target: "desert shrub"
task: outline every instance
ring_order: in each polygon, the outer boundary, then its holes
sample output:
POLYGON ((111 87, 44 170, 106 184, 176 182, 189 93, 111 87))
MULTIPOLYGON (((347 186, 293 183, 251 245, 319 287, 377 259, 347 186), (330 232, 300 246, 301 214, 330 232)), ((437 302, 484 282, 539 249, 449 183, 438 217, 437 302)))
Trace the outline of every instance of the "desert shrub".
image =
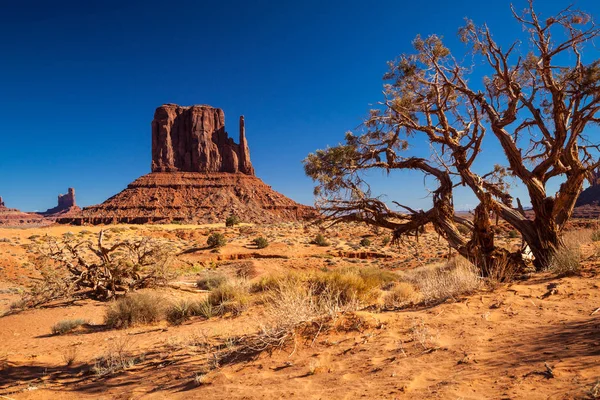
POLYGON ((200 314, 198 310, 199 304, 195 301, 187 299, 181 299, 174 302, 169 306, 165 312, 165 315, 169 323, 175 325, 180 325, 194 316, 200 314))
POLYGON ((52 326, 51 330, 53 335, 60 335, 65 334, 71 332, 77 328, 87 323, 84 319, 74 319, 72 320, 66 320, 60 321, 52 326))
POLYGON ((321 234, 317 234, 317 236, 313 239, 311 243, 323 247, 330 246, 330 242, 326 240, 326 238, 321 234))
POLYGON ((161 320, 164 316, 163 297, 155 293, 132 293, 111 303, 108 308, 105 315, 105 324, 110 328, 126 328, 134 325, 155 323, 161 320))
POLYGON ((216 314, 222 315, 225 314, 230 313, 234 315, 238 315, 246 309, 249 301, 247 287, 240 283, 224 283, 211 291, 208 297, 207 301, 213 308, 216 314))
POLYGON ((600 241, 600 230, 595 230, 597 231, 593 231, 591 235, 591 239, 593 242, 597 242, 600 241))
POLYGON ((227 281, 227 276, 220 274, 212 273, 205 276, 197 280, 196 285, 199 289, 206 290, 213 290, 227 281))
POLYGON ((255 293, 264 292, 277 289, 285 283, 289 281, 294 281, 297 285, 301 285, 305 281, 305 277, 295 272, 291 272, 286 274, 274 274, 264 275, 259 277, 253 281, 250 285, 250 292, 255 293))
POLYGON ((510 230, 508 233, 508 237, 511 238, 518 238, 519 236, 519 235, 518 231, 514 230, 510 230))
POLYGON ((461 257, 456 257, 443 266, 429 266, 414 270, 405 275, 405 279, 416 286, 421 294, 422 300, 427 303, 441 301, 460 295, 471 293, 481 287, 482 281, 475 266, 465 259, 461 257))
POLYGON ((418 298, 418 293, 415 287, 411 283, 405 282, 397 282, 388 293, 387 292, 383 299, 384 308, 389 309, 393 309, 407 305, 414 301, 418 298))
POLYGON ((207 241, 207 245, 211 248, 217 248, 225 246, 227 242, 225 236, 221 233, 213 233, 208 237, 207 241))
POLYGON ((266 238, 262 237, 258 237, 253 240, 253 244, 257 246, 258 249, 262 249, 267 247, 269 244, 268 240, 266 238))
POLYGON ((363 238, 360 242, 360 245, 364 247, 367 247, 371 245, 371 241, 367 238, 363 238))
POLYGON ((133 356, 131 349, 132 345, 129 339, 118 339, 111 343, 106 351, 100 356, 96 358, 93 370, 99 376, 106 376, 129 368, 143 360, 144 356, 133 356))
POLYGON ((391 237, 389 236, 385 236, 382 241, 382 245, 384 246, 388 245, 391 241, 391 237))
POLYGON ((203 317, 207 319, 211 318, 216 315, 217 315, 217 311, 209 301, 207 298, 206 300, 196 303, 196 307, 195 309, 196 315, 203 317))
POLYGON ((379 288, 381 282, 374 279, 370 279, 352 270, 339 270, 327 272, 318 272, 308 278, 309 285, 313 288, 315 295, 319 296, 328 300, 334 298, 338 301, 340 306, 348 305, 354 302, 367 302, 372 300, 377 297, 375 289, 379 288))
POLYGON ((574 244, 564 244, 558 248, 558 249, 550 261, 549 271, 559 277, 573 276, 581 274, 581 252, 579 246, 574 244))
POLYGON ((227 217, 225 223, 226 227, 232 227, 241 223, 241 221, 239 217, 235 215, 230 215, 232 216, 227 217))

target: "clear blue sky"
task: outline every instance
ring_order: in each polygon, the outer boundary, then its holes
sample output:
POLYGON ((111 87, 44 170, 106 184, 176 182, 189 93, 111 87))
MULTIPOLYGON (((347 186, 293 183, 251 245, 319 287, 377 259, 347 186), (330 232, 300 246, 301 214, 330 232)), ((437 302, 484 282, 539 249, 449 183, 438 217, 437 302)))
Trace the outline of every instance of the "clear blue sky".
MULTIPOLYGON (((337 144, 346 132, 358 126, 372 104, 380 100, 386 62, 411 49, 411 41, 416 34, 440 33, 459 55, 464 50, 455 35, 465 16, 490 26, 497 37, 523 38, 520 27, 511 17, 508 1, 330 1, 60 1, 4 1, 0 13, 0 192, 8 206, 30 211, 54 207, 57 195, 75 186, 79 205, 86 206, 104 201, 150 170, 150 124, 155 108, 163 103, 208 104, 225 110, 227 130, 236 138, 238 115, 245 115, 252 160, 258 175, 275 189, 300 202, 312 205, 312 181, 304 176, 301 160, 315 149, 337 144)), ((374 174, 375 188, 416 207, 427 205, 421 176, 402 173, 389 178, 374 174)), ((544 16, 565 7, 568 2, 539 0, 537 6, 544 16)), ((600 1, 580 0, 576 5, 599 17, 600 1)), ((469 208, 470 197, 458 193, 457 208, 469 208)), ((524 1, 514 1, 518 8, 526 7, 524 1)), ((494 148, 487 153, 492 160, 494 148)))

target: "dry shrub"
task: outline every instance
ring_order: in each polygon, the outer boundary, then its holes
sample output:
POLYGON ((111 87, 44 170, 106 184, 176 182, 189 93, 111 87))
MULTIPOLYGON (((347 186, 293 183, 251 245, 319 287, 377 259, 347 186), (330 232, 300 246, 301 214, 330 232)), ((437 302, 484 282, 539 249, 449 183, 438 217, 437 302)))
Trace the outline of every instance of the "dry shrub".
POLYGON ((202 277, 196 282, 196 286, 200 289, 205 290, 212 290, 218 287, 227 281, 227 277, 225 275, 214 273, 209 273, 202 277))
POLYGON ((170 323, 174 325, 179 325, 188 320, 193 316, 199 315, 198 308, 198 302, 187 299, 180 299, 182 300, 175 301, 167 308, 165 312, 166 320, 170 323))
POLYGON ((393 309, 403 307, 414 302, 418 300, 419 294, 413 284, 406 282, 397 282, 385 296, 384 295, 383 302, 384 308, 389 309, 393 309))
POLYGON ((110 328, 126 328, 134 325, 155 323, 163 319, 165 311, 164 302, 164 298, 160 295, 156 293, 147 292, 145 293, 132 293, 111 303, 106 311, 105 320, 105 324, 110 328))
POLYGON ((465 259, 461 257, 456 257, 445 265, 429 266, 413 270, 409 272, 405 275, 405 279, 415 285, 418 289, 421 295, 421 300, 426 303, 442 301, 461 295, 470 293, 481 287, 482 281, 475 266, 465 259))
POLYGON ((560 246, 550 261, 549 271, 558 277, 562 277, 579 275, 581 272, 581 252, 579 246, 569 245, 565 244, 560 246))
POLYGON ((73 365, 78 355, 78 347, 74 345, 70 345, 72 346, 68 346, 61 349, 61 357, 66 366, 70 366, 73 365))
POLYGON ((60 321, 52 326, 51 330, 53 335, 60 335, 65 334, 71 332, 77 328, 87 323, 87 321, 80 319, 75 319, 73 320, 66 320, 60 321))
POLYGON ((211 291, 206 302, 213 308, 215 314, 222 315, 230 313, 234 315, 238 315, 244 311, 247 307, 249 302, 248 287, 242 282, 226 282, 211 291))
POLYGON ((95 359, 94 372, 99 376, 103 376, 112 374, 129 368, 142 361, 144 357, 134 357, 131 350, 132 344, 128 337, 123 339, 119 339, 111 343, 106 351, 100 356, 95 359))

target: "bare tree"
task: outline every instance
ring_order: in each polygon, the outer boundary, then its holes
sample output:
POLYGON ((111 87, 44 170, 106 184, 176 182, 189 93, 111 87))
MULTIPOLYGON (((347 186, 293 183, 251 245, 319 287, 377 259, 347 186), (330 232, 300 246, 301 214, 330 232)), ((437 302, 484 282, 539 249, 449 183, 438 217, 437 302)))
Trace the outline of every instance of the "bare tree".
POLYGON ((490 216, 495 213, 520 232, 533 253, 537 271, 546 266, 560 244, 560 232, 569 218, 585 181, 599 164, 597 160, 598 142, 591 141, 585 133, 588 126, 600 122, 596 115, 600 105, 600 60, 584 61, 583 50, 600 32, 588 14, 570 7, 542 21, 530 1, 527 9, 520 13, 512 9, 514 17, 523 27, 528 40, 503 48, 492 35, 487 26, 477 26, 469 20, 459 31, 460 38, 470 48, 465 61, 458 61, 438 36, 418 37, 412 42, 416 53, 402 56, 389 64, 390 70, 385 76, 384 99, 379 108, 371 111, 360 134, 347 133, 344 144, 310 154, 304 161, 306 174, 319 182, 315 190, 321 210, 331 219, 358 221, 392 229, 396 240, 429 222, 462 255, 477 263, 486 275, 502 263, 522 264, 521 255, 495 246, 490 216), (433 192, 433 209, 418 211, 395 203, 406 212, 395 212, 379 198, 373 198, 362 173, 371 169, 396 170, 417 170, 436 179, 439 185, 433 192), (453 197, 456 186, 463 186, 471 190, 478 202, 472 222, 455 216, 453 197), (487 145, 495 140, 506 161, 504 165, 490 166, 487 172, 476 171, 474 164, 481 152, 484 137, 487 145), (527 218, 519 200, 514 204, 509 189, 510 178, 527 188, 534 218, 527 218), (431 158, 402 156, 412 142, 425 139, 430 144, 431 158), (555 195, 547 192, 547 181, 557 177, 563 181, 555 195), (471 78, 475 70, 486 75, 480 84, 471 78), (465 238, 457 228, 463 226, 471 232, 465 238))

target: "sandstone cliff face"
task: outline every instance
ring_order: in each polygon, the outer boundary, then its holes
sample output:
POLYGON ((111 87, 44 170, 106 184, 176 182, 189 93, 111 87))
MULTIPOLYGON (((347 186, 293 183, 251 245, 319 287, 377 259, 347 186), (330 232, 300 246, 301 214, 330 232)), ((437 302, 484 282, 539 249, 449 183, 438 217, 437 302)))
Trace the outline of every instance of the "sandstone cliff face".
POLYGON ((241 173, 254 176, 254 170, 251 163, 245 133, 243 117, 240 118, 240 143, 236 144, 228 135, 226 131, 223 110, 204 105, 185 107, 172 104, 167 104, 157 108, 152 123, 152 172, 203 172, 207 173, 220 172, 241 173))

